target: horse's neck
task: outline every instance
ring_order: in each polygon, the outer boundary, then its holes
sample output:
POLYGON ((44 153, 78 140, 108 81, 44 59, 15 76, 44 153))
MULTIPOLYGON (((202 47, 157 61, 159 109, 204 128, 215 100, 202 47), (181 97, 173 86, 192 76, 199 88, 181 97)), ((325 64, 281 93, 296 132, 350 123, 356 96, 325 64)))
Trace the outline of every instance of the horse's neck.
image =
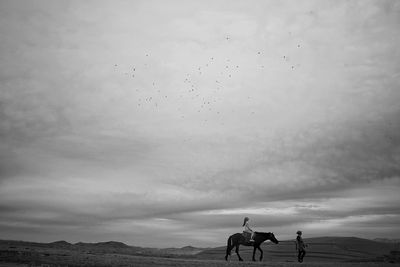
POLYGON ((260 237, 261 235, 263 242, 270 239, 270 237, 268 233, 258 233, 260 237))

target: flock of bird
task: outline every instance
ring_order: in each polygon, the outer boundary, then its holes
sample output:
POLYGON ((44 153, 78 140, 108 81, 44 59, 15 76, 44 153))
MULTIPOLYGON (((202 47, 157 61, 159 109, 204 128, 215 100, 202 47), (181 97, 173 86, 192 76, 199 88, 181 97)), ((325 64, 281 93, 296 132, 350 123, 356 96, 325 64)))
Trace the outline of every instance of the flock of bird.
MULTIPOLYGON (((204 64, 193 67, 191 71, 186 73, 182 80, 182 86, 174 94, 169 96, 159 85, 156 79, 149 80, 134 85, 137 93, 136 104, 138 108, 152 108, 157 109, 166 101, 175 101, 181 98, 180 105, 174 105, 180 116, 183 119, 187 117, 183 111, 184 106, 189 106, 194 109, 193 111, 199 114, 206 112, 214 112, 213 115, 218 116, 229 110, 219 109, 217 104, 224 101, 224 94, 221 92, 229 89, 230 84, 235 76, 239 76, 242 68, 238 63, 235 64, 230 58, 225 59, 213 57, 209 57, 204 64)), ((145 54, 144 64, 127 67, 123 67, 118 64, 114 64, 115 70, 127 77, 135 80, 147 78, 150 73, 145 74, 144 72, 148 71, 152 61, 150 54, 145 54)), ((281 59, 288 65, 288 70, 294 70, 296 65, 290 64, 289 56, 283 55, 281 59)), ((262 51, 256 51, 254 56, 262 57, 262 51)), ((255 67, 262 70, 266 67, 261 64, 255 67)), ((253 98, 249 95, 244 99, 249 101, 253 98)), ((248 114, 255 114, 254 110, 250 110, 248 114)), ((230 41, 231 37, 227 36, 225 41, 230 41)), ((203 121, 208 122, 207 116, 203 121)), ((297 48, 302 47, 298 43, 297 48)), ((301 65, 297 64, 296 68, 301 65)))

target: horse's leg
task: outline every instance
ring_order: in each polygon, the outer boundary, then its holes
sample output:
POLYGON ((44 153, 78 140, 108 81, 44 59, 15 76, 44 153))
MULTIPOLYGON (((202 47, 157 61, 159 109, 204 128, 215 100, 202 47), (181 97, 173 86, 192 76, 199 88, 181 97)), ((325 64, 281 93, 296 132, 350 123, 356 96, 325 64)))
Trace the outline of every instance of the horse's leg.
POLYGON ((232 249, 232 246, 231 248, 229 244, 227 247, 225 259, 227 261, 228 260, 228 256, 229 256, 232 249))
POLYGON ((226 261, 228 260, 228 256, 232 255, 231 254, 231 251, 233 248, 234 247, 232 243, 232 238, 233 240, 232 236, 230 236, 227 241, 227 246, 225 259, 226 261))
POLYGON ((260 246, 258 246, 258 250, 259 250, 261 254, 260 257, 260 261, 262 261, 263 257, 263 251, 260 246))
POLYGON ((236 250, 235 251, 239 259, 239 261, 243 261, 244 260, 240 257, 239 252, 239 245, 236 245, 236 250))
POLYGON ((229 244, 227 246, 225 259, 227 262, 228 258, 228 257, 230 254, 231 249, 232 249, 229 244))
POLYGON ((255 261, 256 261, 255 258, 256 247, 254 244, 253 249, 253 253, 252 260, 255 261))

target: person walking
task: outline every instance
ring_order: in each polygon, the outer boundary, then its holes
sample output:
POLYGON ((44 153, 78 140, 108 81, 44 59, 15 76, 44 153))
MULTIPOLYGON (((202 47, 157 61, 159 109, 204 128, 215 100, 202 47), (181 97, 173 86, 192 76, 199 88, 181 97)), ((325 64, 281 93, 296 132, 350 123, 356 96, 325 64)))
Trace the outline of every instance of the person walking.
POLYGON ((306 250, 304 249, 308 246, 304 243, 302 236, 302 231, 297 231, 296 244, 296 250, 298 253, 298 262, 302 263, 305 255, 306 255, 306 250))

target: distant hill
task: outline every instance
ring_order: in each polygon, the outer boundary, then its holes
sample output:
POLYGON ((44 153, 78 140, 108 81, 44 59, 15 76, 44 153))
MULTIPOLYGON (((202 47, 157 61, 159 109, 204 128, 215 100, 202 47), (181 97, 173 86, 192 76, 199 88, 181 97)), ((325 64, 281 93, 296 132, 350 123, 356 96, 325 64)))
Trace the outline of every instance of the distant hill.
POLYGON ((394 248, 394 246, 390 244, 379 242, 372 240, 354 237, 321 237, 319 238, 313 238, 307 239, 307 242, 311 243, 329 243, 333 244, 339 248, 344 250, 351 251, 366 253, 373 255, 381 255, 382 253, 386 253, 394 248))
POLYGON ((90 254, 105 254, 109 253, 116 254, 148 256, 165 257, 182 257, 195 255, 205 249, 187 246, 180 248, 165 248, 161 249, 157 248, 149 248, 133 246, 130 246, 122 242, 112 241, 93 243, 77 242, 79 243, 72 244, 65 241, 57 241, 49 243, 41 243, 24 241, 4 240, 0 240, 0 249, 9 249, 22 248, 38 250, 63 250, 83 252, 90 254))
POLYGON ((72 244, 67 242, 63 240, 61 241, 56 241, 48 244, 56 245, 67 246, 73 245, 72 244))
POLYGON ((92 247, 108 249, 124 249, 131 248, 131 246, 129 246, 121 242, 111 241, 107 241, 109 242, 88 243, 79 242, 74 245, 76 246, 85 247, 92 247))
POLYGON ((186 247, 178 248, 169 248, 161 249, 157 252, 167 255, 182 255, 180 256, 189 255, 195 255, 205 250, 203 249, 205 248, 198 248, 191 246, 184 246, 186 247))
POLYGON ((377 242, 390 243, 400 243, 400 239, 396 239, 380 238, 376 238, 373 240, 377 242))
POLYGON ((65 241, 54 241, 56 242, 48 243, 49 246, 56 248, 71 248, 73 245, 72 244, 65 241))

